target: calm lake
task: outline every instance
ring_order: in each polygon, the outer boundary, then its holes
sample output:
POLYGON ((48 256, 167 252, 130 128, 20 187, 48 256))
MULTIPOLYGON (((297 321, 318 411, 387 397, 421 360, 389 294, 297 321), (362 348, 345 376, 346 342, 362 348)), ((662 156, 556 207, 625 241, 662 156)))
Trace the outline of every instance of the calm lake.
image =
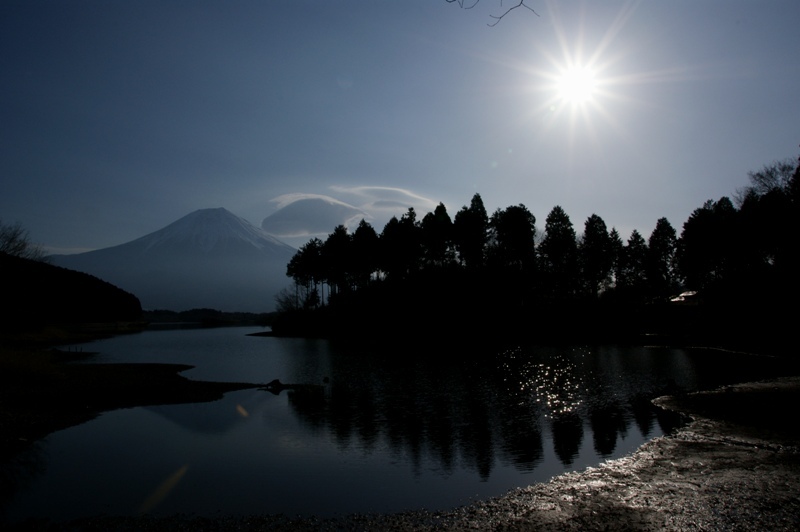
POLYGON ((88 423, 54 433, 19 458, 5 474, 15 489, 0 494, 0 516, 9 523, 33 517, 68 519, 82 516, 184 513, 209 516, 270 513, 329 516, 360 512, 391 512, 412 509, 443 510, 493 496, 630 453, 647 440, 673 429, 679 421, 648 403, 655 396, 768 377, 781 372, 778 360, 712 351, 638 347, 521 348, 481 353, 429 353, 424 346, 399 352, 389 346, 355 350, 328 341, 246 336, 260 327, 150 331, 84 344, 82 350, 98 352, 95 362, 163 362, 195 365, 183 374, 191 379, 265 383, 277 378, 286 383, 319 385, 274 394, 256 389, 230 393, 216 402, 126 409, 109 412, 88 423))

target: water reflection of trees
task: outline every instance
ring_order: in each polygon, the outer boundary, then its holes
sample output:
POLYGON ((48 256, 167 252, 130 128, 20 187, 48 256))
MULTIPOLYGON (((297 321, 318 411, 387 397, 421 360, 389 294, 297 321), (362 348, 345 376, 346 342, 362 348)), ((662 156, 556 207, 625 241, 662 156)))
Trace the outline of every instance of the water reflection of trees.
POLYGON ((551 431, 554 449, 556 454, 564 465, 568 467, 572 465, 573 460, 578 454, 583 437, 583 421, 579 415, 573 412, 558 415, 553 418, 551 422, 551 431))
POLYGON ((657 423, 665 433, 672 429, 677 421, 673 416, 659 415, 649 400, 660 383, 632 383, 616 371, 597 371, 596 358, 628 356, 623 353, 565 353, 557 350, 534 353, 512 350, 491 359, 465 360, 444 365, 439 357, 390 359, 373 356, 332 355, 330 383, 325 387, 289 391, 289 403, 299 419, 315 429, 329 431, 343 449, 354 444, 370 453, 383 440, 393 453, 406 456, 418 471, 424 460, 434 461, 444 473, 451 473, 457 464, 488 479, 497 460, 521 471, 532 471, 543 459, 548 430, 555 454, 565 467, 571 467, 581 448, 586 430, 590 431, 596 453, 604 457, 612 455, 620 438, 625 438, 633 424, 644 437, 648 437, 657 423))

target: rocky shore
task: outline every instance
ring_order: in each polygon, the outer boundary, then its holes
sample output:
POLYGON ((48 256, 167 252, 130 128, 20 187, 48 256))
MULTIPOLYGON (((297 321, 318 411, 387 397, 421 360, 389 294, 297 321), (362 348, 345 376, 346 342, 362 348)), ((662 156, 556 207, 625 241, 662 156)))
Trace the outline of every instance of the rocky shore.
POLYGON ((385 515, 353 515, 341 518, 321 519, 280 516, 240 516, 209 518, 178 516, 163 518, 137 517, 108 517, 78 520, 70 523, 26 523, 20 530, 209 530, 295 530, 299 531, 438 530, 800 530, 800 443, 798 426, 788 423, 800 397, 800 378, 794 377, 767 382, 742 384, 681 397, 665 397, 655 400, 659 406, 683 412, 693 420, 677 433, 648 442, 631 455, 583 471, 561 475, 546 483, 510 491, 506 495, 444 512, 419 511, 385 515))

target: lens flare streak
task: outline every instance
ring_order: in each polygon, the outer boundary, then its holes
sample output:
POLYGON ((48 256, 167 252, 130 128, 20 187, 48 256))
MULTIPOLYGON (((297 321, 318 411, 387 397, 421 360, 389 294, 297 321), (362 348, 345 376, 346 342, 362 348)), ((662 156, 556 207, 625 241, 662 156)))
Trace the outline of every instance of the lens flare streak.
POLYGON ((188 470, 188 465, 184 465, 160 484, 152 494, 147 497, 140 507, 140 513, 149 513, 166 499, 169 494, 173 491, 180 482, 188 470))

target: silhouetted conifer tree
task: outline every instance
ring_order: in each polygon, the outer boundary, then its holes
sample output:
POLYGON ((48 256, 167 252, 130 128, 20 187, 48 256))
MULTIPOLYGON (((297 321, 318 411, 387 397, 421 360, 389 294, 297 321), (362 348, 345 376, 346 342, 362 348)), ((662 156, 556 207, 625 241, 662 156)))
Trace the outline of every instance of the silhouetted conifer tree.
POLYGON ((412 273, 418 271, 420 266, 422 251, 419 226, 416 222, 416 214, 414 208, 410 208, 399 220, 394 217, 388 222, 380 236, 381 258, 381 270, 385 272, 388 279, 393 280, 408 278, 412 273))
POLYGON ((532 273, 535 262, 535 217, 524 205, 520 204, 495 211, 490 220, 490 233, 491 255, 493 262, 504 269, 532 273))
POLYGON ((350 279, 353 268, 351 240, 347 230, 343 225, 338 225, 328 237, 323 245, 321 255, 326 279, 331 289, 331 295, 346 292, 350 290, 350 279))
POLYGON ((379 238, 375 230, 369 223, 362 219, 352 236, 352 277, 356 288, 363 288, 369 284, 378 267, 379 238))
POLYGON ((623 265, 622 256, 624 248, 624 244, 616 228, 613 227, 609 233, 609 246, 610 258, 612 265, 612 284, 615 288, 619 286, 619 283, 622 276, 622 267, 623 265))
POLYGON ((460 261, 469 270, 477 270, 484 266, 489 227, 489 218, 480 195, 476 193, 471 200, 469 208, 465 206, 456 214, 453 226, 453 238, 460 261))
POLYGON ((715 290, 719 288, 736 263, 732 255, 737 238, 736 229, 736 210, 729 198, 723 197, 718 202, 708 201, 702 207, 695 210, 684 224, 678 246, 678 263, 686 288, 695 290, 715 290))
POLYGON ((747 284, 755 290, 767 288, 772 282, 764 283, 765 278, 784 284, 796 275, 798 247, 796 243, 798 231, 796 202, 793 201, 793 190, 800 165, 796 169, 792 161, 788 160, 765 166, 761 171, 748 173, 752 184, 737 192, 737 202, 739 206, 739 227, 742 232, 744 248, 740 266, 742 270, 740 276, 749 278, 747 284))
POLYGON ((675 267, 677 239, 675 230, 666 218, 662 217, 658 220, 654 229, 649 238, 646 267, 646 273, 649 291, 651 296, 662 298, 669 296, 676 291, 675 267))
POLYGON ((535 217, 523 204, 495 210, 489 222, 490 231, 489 246, 487 250, 487 258, 497 289, 502 292, 501 296, 504 304, 523 305, 527 302, 534 283, 535 261, 535 217))
POLYGON ((560 206, 555 206, 548 215, 545 222, 544 237, 539 247, 541 279, 543 286, 543 291, 553 298, 558 299, 572 298, 577 290, 579 278, 579 271, 576 235, 568 215, 560 206))
POLYGON ((606 225, 600 216, 593 214, 585 221, 584 232, 579 247, 579 254, 583 291, 593 297, 597 297, 599 293, 608 287, 611 279, 613 263, 613 256, 611 248, 611 242, 606 225))
POLYGON ((287 266, 287 275, 295 281, 295 308, 312 308, 323 302, 318 292, 325 279, 324 267, 322 260, 322 252, 323 242, 317 238, 313 238, 299 249, 292 258, 287 266))
POLYGON ((420 227, 420 233, 424 263, 428 267, 442 267, 452 263, 456 259, 452 243, 453 224, 443 203, 439 203, 433 212, 426 214, 423 218, 420 227))
POLYGON ((622 251, 621 260, 620 277, 617 281, 617 289, 628 299, 635 301, 641 301, 646 292, 646 275, 647 245, 644 239, 638 231, 634 229, 622 251))

